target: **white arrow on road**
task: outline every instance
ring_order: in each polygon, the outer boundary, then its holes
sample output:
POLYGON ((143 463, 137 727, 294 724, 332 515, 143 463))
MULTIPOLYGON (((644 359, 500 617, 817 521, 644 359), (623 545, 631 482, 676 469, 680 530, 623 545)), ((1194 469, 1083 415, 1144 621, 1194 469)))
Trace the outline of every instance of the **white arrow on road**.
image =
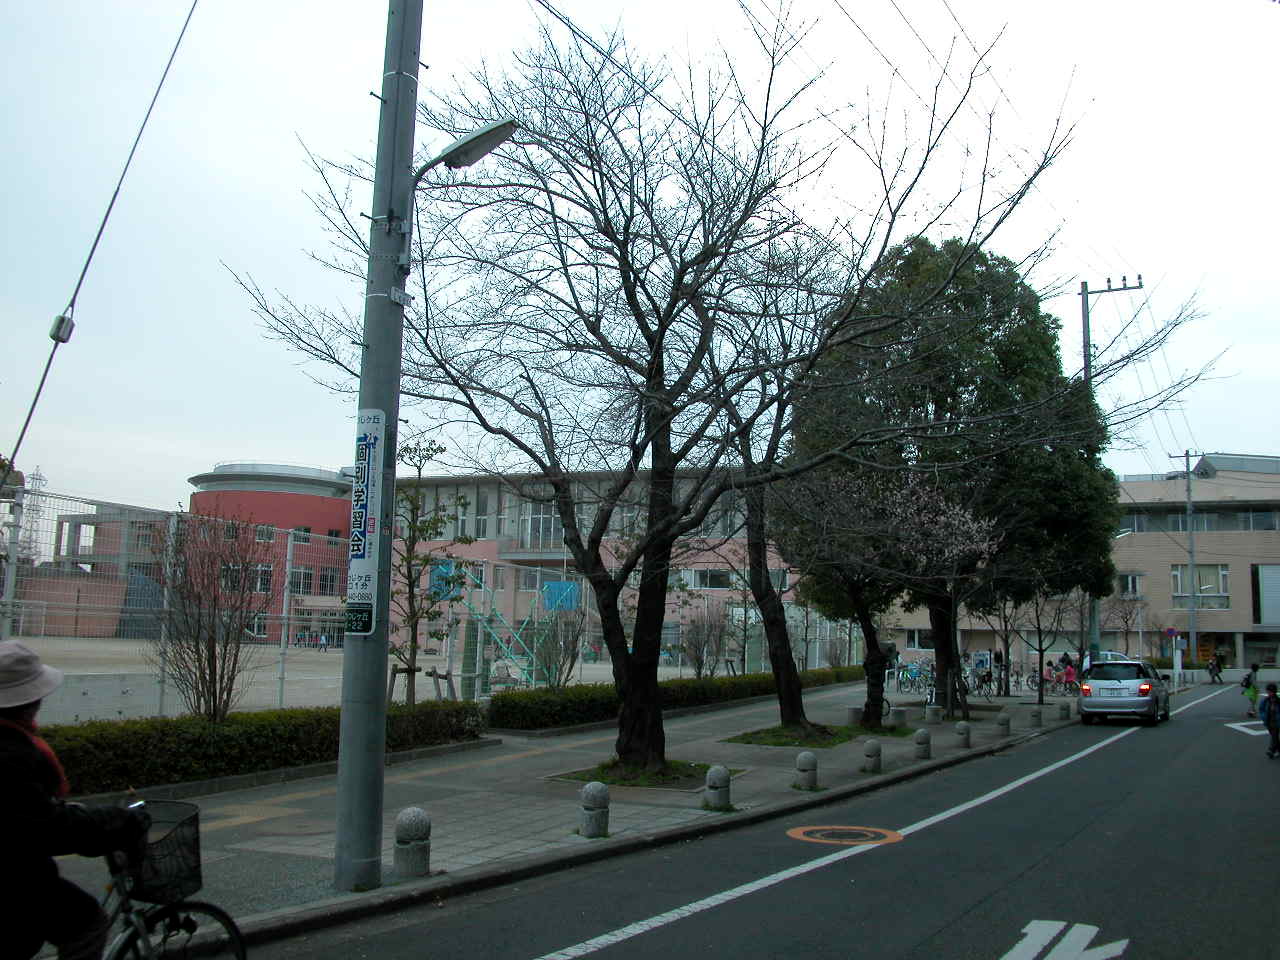
POLYGON ((1254 736, 1266 735, 1268 731, 1262 721, 1247 721, 1245 722, 1224 724, 1225 726, 1238 732, 1254 736))
MULTIPOLYGON (((1097 927, 1086 924, 1073 924, 1044 960, 1108 960, 1122 955, 1130 942, 1126 939, 1090 948, 1090 944, 1099 931, 1097 927)), ((1000 960, 1035 960, 1052 941, 1068 924, 1064 922, 1035 920, 1028 923, 1022 932, 1024 937, 1000 960)))

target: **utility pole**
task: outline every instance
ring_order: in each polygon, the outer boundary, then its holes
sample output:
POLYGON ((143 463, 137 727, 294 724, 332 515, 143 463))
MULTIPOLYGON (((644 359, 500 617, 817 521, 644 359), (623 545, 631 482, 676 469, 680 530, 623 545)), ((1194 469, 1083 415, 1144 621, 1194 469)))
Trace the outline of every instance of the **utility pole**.
MULTIPOLYGON (((1111 278, 1107 278, 1106 289, 1090 290, 1087 281, 1081 281, 1080 293, 1082 305, 1082 328, 1083 374, 1086 385, 1092 396, 1092 353, 1090 323, 1090 297, 1107 293, 1139 290, 1143 288, 1142 276, 1138 273, 1136 285, 1128 285, 1126 276, 1122 276, 1121 286, 1113 288, 1111 278)), ((1100 649, 1100 612, 1101 602, 1099 598, 1093 596, 1089 605, 1089 645, 1091 655, 1100 649)))
POLYGON ((1186 502, 1185 511, 1188 540, 1188 561, 1190 585, 1189 590, 1188 631, 1188 656, 1198 649, 1197 629, 1198 625, 1197 619, 1198 595, 1199 590, 1195 556, 1194 519, 1194 508, 1192 496, 1192 476, 1189 450, 1184 450, 1186 502))
POLYGON ((400 259, 406 251, 414 182, 412 170, 423 0, 390 0, 380 101, 381 105, 374 180, 356 437, 356 474, 353 481, 351 535, 341 708, 334 881, 336 890, 357 892, 381 886, 386 706, 385 700, 396 457, 405 278, 400 259))

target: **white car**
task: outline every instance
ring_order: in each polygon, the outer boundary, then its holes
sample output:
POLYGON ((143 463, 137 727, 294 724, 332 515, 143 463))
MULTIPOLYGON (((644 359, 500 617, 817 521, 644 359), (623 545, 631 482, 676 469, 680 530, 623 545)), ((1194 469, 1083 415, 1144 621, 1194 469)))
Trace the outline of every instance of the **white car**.
POLYGON ((1160 675, 1153 666, 1143 661, 1135 660, 1103 660, 1092 664, 1082 681, 1078 702, 1078 711, 1082 723, 1086 725, 1109 716, 1137 716, 1153 726, 1170 717, 1170 697, 1166 683, 1168 678, 1160 675))

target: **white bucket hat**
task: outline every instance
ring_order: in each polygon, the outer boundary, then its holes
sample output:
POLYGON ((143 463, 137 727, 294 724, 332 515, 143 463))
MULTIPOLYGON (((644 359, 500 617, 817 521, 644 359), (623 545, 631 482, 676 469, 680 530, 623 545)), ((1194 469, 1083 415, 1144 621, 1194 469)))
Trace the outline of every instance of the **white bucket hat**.
POLYGON ((38 656, 26 646, 16 641, 0 642, 0 708, 19 706, 41 700, 63 683, 63 671, 42 664, 38 656))

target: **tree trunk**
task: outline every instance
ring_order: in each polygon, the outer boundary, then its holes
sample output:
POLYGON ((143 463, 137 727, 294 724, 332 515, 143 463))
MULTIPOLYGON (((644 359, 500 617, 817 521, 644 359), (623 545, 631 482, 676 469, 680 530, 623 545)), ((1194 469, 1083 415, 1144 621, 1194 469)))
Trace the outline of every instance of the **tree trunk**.
POLYGON ((948 596, 940 596, 930 602, 928 607, 935 654, 936 674, 935 688, 936 702, 944 707, 948 718, 954 718, 957 706, 961 711, 962 717, 968 720, 968 709, 967 700, 959 694, 957 679, 960 660, 955 638, 952 599, 948 596))
POLYGON ((798 725, 808 728, 809 724, 804 709, 802 688, 792 653, 784 606, 768 574, 768 547, 765 531, 765 505, 763 488, 758 487, 746 491, 747 512, 746 523, 748 567, 748 582, 761 616, 778 698, 780 722, 783 726, 798 725))
POLYGON ((620 711, 615 751, 620 761, 627 766, 646 769, 661 769, 665 764, 665 737, 657 679, 656 660, 651 669, 646 669, 632 656, 627 656, 626 672, 628 680, 618 691, 622 702, 620 711))
POLYGON ((866 655, 863 662, 867 691, 860 723, 864 729, 880 730, 884 707, 885 682, 888 659, 878 642, 878 634, 872 613, 865 606, 855 603, 856 615, 862 630, 866 647, 866 655))
POLYGON ((415 621, 411 626, 410 647, 406 675, 406 706, 413 707, 416 703, 416 673, 418 649, 418 625, 415 621))

